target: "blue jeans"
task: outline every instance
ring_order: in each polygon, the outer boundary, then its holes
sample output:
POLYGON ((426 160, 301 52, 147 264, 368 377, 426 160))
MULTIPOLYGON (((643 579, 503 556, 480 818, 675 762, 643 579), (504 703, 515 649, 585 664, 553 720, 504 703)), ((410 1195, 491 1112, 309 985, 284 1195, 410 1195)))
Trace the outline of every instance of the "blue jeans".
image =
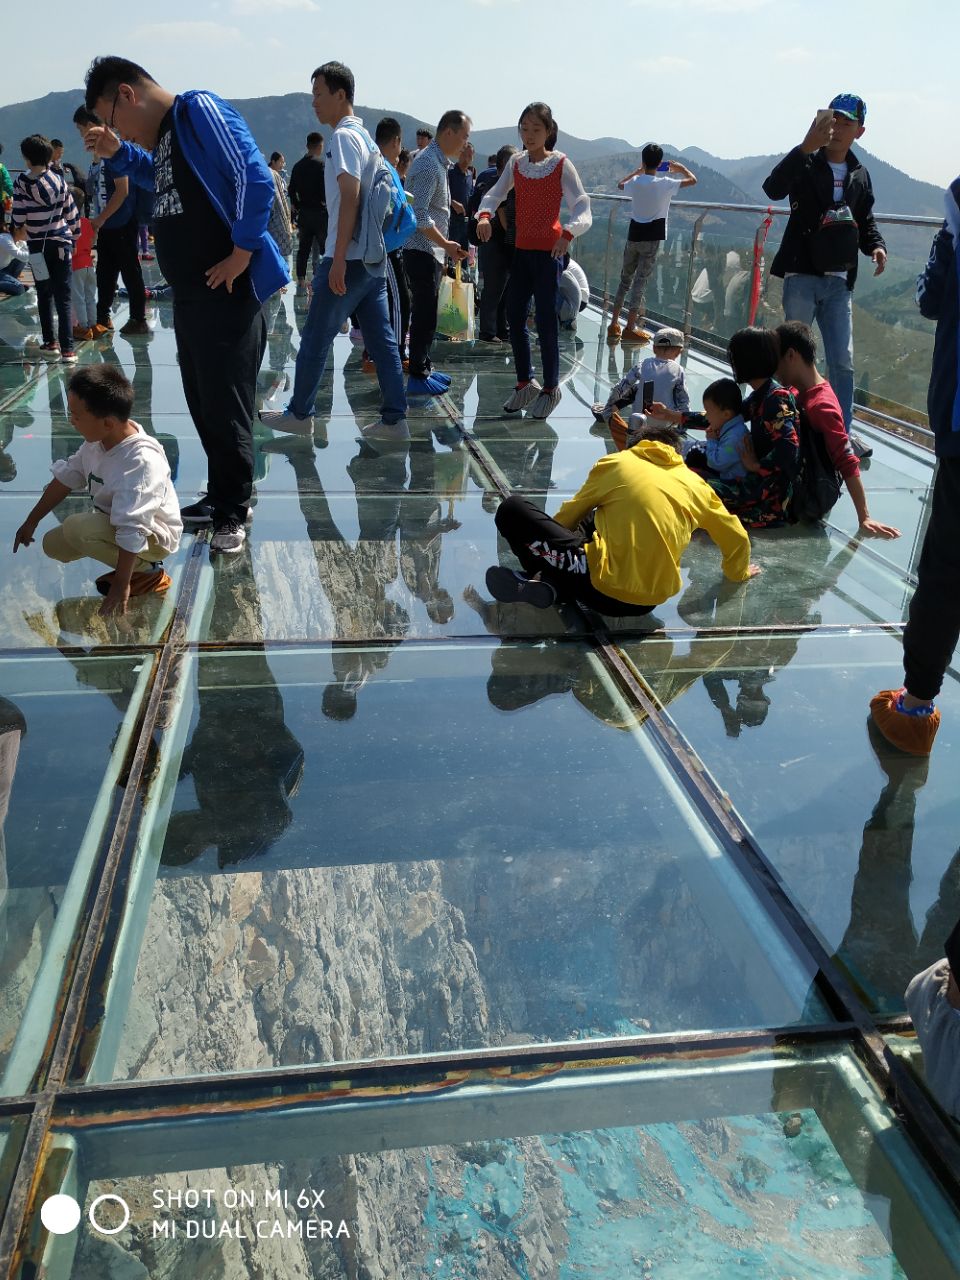
POLYGON ((837 396, 848 433, 852 422, 854 387, 852 306, 852 291, 847 288, 845 279, 830 276, 794 275, 784 280, 783 295, 784 316, 787 321, 800 321, 812 326, 815 320, 821 333, 828 380, 837 396))
POLYGON ((348 261, 346 265, 346 293, 342 296, 333 293, 327 285, 332 259, 324 258, 320 263, 313 281, 313 294, 297 357, 293 396, 287 407, 288 412, 301 419, 312 417, 316 396, 322 380, 330 348, 344 321, 355 313, 362 329, 365 347, 375 365, 382 396, 381 417, 385 423, 394 423, 405 417, 407 407, 402 368, 395 335, 389 319, 385 278, 371 275, 361 261, 348 261))
POLYGON ((531 295, 535 299, 536 319, 542 367, 542 385, 544 389, 557 388, 559 380, 559 325, 557 311, 559 280, 564 264, 552 257, 549 251, 516 249, 512 261, 510 278, 507 288, 506 307, 518 383, 529 381, 532 377, 531 349, 526 322, 531 295))
POLYGON ((19 277, 23 269, 24 264, 22 260, 14 259, 5 267, 0 269, 0 293, 12 296, 21 296, 25 291, 26 286, 20 281, 19 277))

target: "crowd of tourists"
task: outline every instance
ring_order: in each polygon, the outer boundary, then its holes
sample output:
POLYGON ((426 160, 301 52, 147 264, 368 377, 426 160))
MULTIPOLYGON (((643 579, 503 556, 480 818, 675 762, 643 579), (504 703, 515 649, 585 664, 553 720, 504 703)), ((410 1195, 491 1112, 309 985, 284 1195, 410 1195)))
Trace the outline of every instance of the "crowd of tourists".
MULTIPOLYGON (((370 129, 355 113, 355 78, 342 62, 324 62, 309 79, 317 124, 288 177, 283 154, 263 156, 242 116, 213 92, 166 90, 135 62, 109 56, 93 62, 74 122, 93 163, 85 175, 62 161, 62 144, 34 134, 21 142, 23 167, 13 183, 3 169, 5 227, 0 238, 0 291, 21 293, 28 263, 41 323, 40 357, 74 364, 76 341, 109 340, 118 282, 123 279, 131 316, 119 332, 130 338, 148 335, 141 259, 154 253, 170 296, 184 396, 207 458, 205 496, 180 509, 163 451, 136 423, 131 385, 114 365, 82 367, 68 386, 71 420, 82 438, 17 532, 14 550, 31 544, 40 521, 72 492, 88 487, 93 509, 70 517, 42 539, 45 554, 62 561, 90 557, 108 567, 97 580, 105 613, 125 611, 131 597, 168 589, 163 563, 187 526, 211 525, 211 550, 226 555, 242 548, 250 525, 256 379, 267 346, 263 304, 290 284, 305 319, 290 400, 283 408, 258 413, 265 427, 313 440, 315 404, 337 335, 353 327, 380 385, 381 413, 360 431, 371 450, 403 449, 410 440, 408 405, 445 394, 451 376, 438 368, 438 302, 446 280, 479 267, 478 342, 511 347, 514 382, 501 413, 545 420, 561 402, 561 336, 586 304, 590 290, 570 248, 592 225, 591 203, 572 160, 557 148, 559 127, 548 104, 532 101, 519 115, 516 133, 477 172, 468 113, 451 108, 407 150, 399 121, 385 116, 370 129)), ((751 538, 782 525, 824 518, 845 485, 856 512, 859 536, 894 539, 900 531, 871 517, 859 465, 870 449, 853 434, 853 293, 861 254, 881 273, 888 255, 874 217, 870 176, 851 148, 865 129, 866 104, 844 92, 817 113, 805 136, 772 168, 763 189, 792 210, 771 272, 783 278, 784 322, 774 329, 741 328, 728 343, 731 375, 712 382, 695 408, 684 383, 684 332, 646 324, 645 292, 666 237, 671 200, 697 176, 652 143, 643 148, 640 166, 621 181, 631 215, 606 341, 640 349, 593 417, 611 443, 577 492, 551 516, 519 494, 500 504, 495 521, 522 568, 490 567, 486 581, 494 600, 546 608, 570 600, 615 617, 645 615, 680 590, 680 560, 697 528, 720 546, 724 577, 745 584, 761 570, 752 560, 751 538), (824 373, 818 368, 815 324, 823 344, 824 373)), ((876 727, 892 746, 910 755, 929 755, 940 720, 935 701, 960 633, 960 399, 958 392, 957 184, 918 291, 921 311, 938 322, 929 403, 939 462, 931 514, 904 640, 905 684, 878 694, 870 706, 876 727)), ((943 961, 910 988, 915 1023, 932 1057, 957 1047, 957 934, 943 961)))

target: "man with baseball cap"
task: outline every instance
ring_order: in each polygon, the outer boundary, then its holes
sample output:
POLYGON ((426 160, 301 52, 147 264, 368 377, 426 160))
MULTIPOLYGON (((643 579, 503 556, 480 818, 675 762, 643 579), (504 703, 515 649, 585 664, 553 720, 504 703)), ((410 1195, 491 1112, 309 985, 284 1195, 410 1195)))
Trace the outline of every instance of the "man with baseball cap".
POLYGON ((960 921, 945 942, 945 956, 913 978, 906 991, 906 1003, 923 1053, 926 1082, 937 1102, 952 1116, 960 1118, 960 921))
MULTIPOLYGON (((782 159, 763 183, 764 191, 772 201, 789 198, 791 213, 770 273, 784 279, 783 302, 785 320, 819 324, 829 380, 839 400, 848 434, 852 420, 854 387, 852 301, 859 251, 872 258, 877 276, 885 269, 887 250, 873 215, 874 196, 869 173, 850 148, 863 133, 867 106, 859 96, 842 92, 817 114, 802 142, 782 159)), ((860 458, 873 452, 854 436, 850 440, 860 458)))

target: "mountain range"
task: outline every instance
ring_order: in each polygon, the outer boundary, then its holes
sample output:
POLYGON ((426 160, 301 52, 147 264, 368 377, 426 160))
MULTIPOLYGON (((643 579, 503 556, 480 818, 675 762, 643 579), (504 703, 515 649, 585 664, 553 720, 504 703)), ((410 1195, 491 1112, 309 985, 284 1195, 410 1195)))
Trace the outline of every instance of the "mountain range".
MULTIPOLYGON (((726 160, 695 146, 679 149, 664 143, 665 152, 686 162, 700 179, 696 199, 733 203, 768 204, 760 185, 779 156, 753 156, 726 160)), ((73 109, 83 101, 82 89, 50 93, 32 101, 0 107, 0 139, 4 144, 7 167, 19 167, 18 140, 34 131, 65 140, 67 158, 80 161, 80 146, 72 121, 73 109)), ((291 93, 286 95, 234 100, 234 105, 245 116, 263 152, 282 151, 290 166, 302 152, 305 133, 317 127, 307 93, 291 93)), ((560 131, 558 145, 575 162, 589 190, 615 191, 617 180, 639 164, 639 145, 620 138, 585 139, 560 131)), ((943 194, 937 186, 917 180, 858 146, 857 151, 871 172, 879 212, 941 217, 943 209, 943 194)), ((502 128, 474 130, 473 136, 479 168, 501 144, 518 141, 516 127, 508 124, 502 128)), ((412 148, 418 126, 431 123, 394 110, 357 106, 357 112, 371 127, 385 114, 393 115, 403 127, 405 140, 412 148)), ((785 138, 785 149, 793 141, 785 138)))

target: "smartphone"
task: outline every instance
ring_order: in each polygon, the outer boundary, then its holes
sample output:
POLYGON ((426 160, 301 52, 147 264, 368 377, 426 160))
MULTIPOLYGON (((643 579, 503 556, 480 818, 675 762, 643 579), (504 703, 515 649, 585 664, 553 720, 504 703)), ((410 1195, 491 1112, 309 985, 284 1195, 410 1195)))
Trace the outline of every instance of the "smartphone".
POLYGON ((828 121, 832 123, 834 114, 833 110, 830 108, 817 109, 815 125, 820 126, 828 121))
POLYGON ((642 405, 644 413, 648 413, 654 401, 654 381, 644 381, 642 388, 642 405))
MULTIPOLYGON (((657 172, 664 173, 669 172, 670 164, 668 161, 663 161, 657 168, 657 172)), ((832 112, 831 117, 832 119, 832 112)))

